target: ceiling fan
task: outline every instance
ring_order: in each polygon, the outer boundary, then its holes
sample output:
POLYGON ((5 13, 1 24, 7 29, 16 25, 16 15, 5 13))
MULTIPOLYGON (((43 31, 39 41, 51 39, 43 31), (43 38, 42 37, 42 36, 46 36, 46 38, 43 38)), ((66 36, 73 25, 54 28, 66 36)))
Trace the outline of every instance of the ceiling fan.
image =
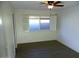
POLYGON ((54 7, 63 7, 64 6, 61 1, 42 1, 41 3, 47 6, 48 6, 49 9, 52 9, 54 7))

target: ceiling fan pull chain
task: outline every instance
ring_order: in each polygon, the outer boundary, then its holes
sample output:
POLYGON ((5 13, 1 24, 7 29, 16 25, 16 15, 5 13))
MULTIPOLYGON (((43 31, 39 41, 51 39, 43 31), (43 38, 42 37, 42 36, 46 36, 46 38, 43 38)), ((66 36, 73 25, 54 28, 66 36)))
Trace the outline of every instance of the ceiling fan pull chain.
POLYGON ((51 8, 50 10, 50 18, 51 16, 51 8))

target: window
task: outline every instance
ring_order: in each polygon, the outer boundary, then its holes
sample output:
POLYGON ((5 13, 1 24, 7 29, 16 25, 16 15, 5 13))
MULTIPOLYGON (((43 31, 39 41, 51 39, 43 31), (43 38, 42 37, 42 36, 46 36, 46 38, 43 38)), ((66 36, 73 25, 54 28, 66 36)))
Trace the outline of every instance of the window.
POLYGON ((38 16, 29 16, 29 31, 34 32, 32 31, 45 30, 49 30, 50 28, 50 18, 47 16, 40 16, 42 17, 38 16))
POLYGON ((50 27, 50 21, 48 20, 40 20, 40 29, 49 29, 50 27))
POLYGON ((29 30, 32 31, 36 31, 40 29, 40 26, 39 19, 29 19, 29 30))

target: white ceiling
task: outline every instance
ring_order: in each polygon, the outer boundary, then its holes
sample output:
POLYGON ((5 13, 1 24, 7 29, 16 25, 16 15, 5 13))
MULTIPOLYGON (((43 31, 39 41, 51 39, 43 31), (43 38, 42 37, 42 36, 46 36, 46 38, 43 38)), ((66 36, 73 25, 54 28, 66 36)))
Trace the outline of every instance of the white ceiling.
MULTIPOLYGON (((40 1, 11 1, 10 3, 12 4, 15 9, 20 9, 33 10, 48 10, 47 6, 41 4, 40 1)), ((78 5, 79 3, 78 1, 63 1, 64 7, 62 8, 65 8, 73 6, 78 5)), ((57 9, 63 9, 61 8, 54 8, 57 9)))

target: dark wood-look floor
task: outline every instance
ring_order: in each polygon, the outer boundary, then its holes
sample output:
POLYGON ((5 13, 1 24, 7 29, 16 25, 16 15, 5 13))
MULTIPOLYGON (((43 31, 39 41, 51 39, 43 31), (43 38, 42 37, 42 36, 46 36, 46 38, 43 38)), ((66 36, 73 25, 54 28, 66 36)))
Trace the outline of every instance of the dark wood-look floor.
POLYGON ((65 46, 57 41, 54 40, 54 41, 38 42, 36 43, 29 43, 23 44, 19 44, 16 50, 16 58, 79 58, 79 53, 76 52, 65 46))

